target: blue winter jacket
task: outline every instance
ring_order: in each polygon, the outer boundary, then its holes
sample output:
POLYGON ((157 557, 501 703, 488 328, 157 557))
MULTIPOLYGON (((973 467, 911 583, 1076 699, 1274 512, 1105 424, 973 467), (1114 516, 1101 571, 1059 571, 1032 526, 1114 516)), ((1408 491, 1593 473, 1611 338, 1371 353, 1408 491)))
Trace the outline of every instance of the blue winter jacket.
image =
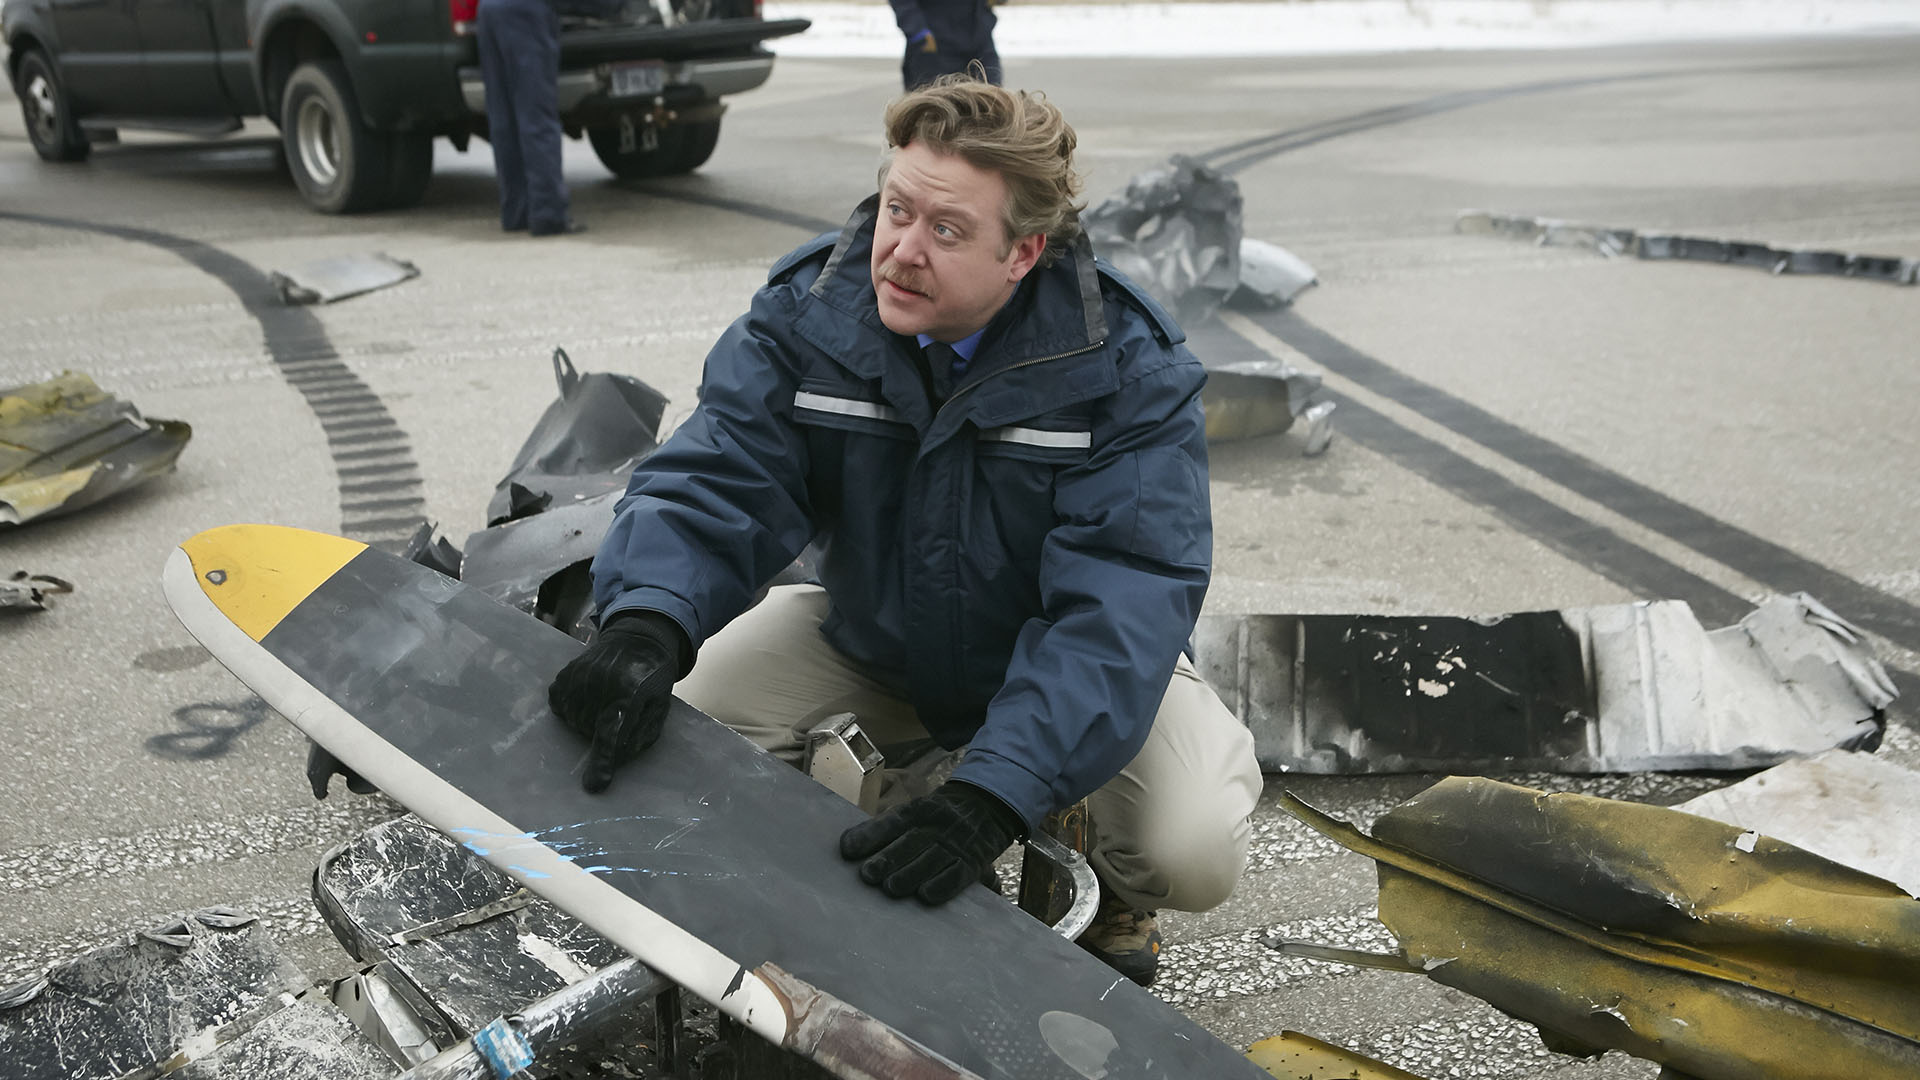
POLYGON ((816 539, 831 612, 821 628, 833 645, 911 701, 928 732, 949 748, 972 744, 953 775, 1000 796, 1031 826, 1111 779, 1143 745, 1178 657, 1194 627, 1210 575, 1211 529, 1200 391, 1205 377, 1176 324, 1157 304, 1078 242, 1050 268, 1032 271, 990 325, 952 395, 937 408, 917 367, 916 344, 881 324, 868 265, 878 197, 863 203, 837 238, 830 233, 788 254, 708 356, 696 411, 634 474, 592 570, 601 617, 647 608, 675 618, 696 646, 750 606, 760 588, 816 539))

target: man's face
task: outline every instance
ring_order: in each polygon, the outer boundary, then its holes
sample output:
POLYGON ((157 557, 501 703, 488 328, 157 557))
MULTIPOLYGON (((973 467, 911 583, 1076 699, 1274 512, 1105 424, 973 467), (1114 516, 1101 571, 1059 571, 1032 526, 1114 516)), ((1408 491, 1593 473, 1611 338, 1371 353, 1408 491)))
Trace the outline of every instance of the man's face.
POLYGON ((905 335, 926 334, 940 341, 957 341, 986 326, 1044 250, 1045 236, 1037 234, 1008 243, 1002 215, 1007 193, 1003 176, 917 142, 897 150, 883 188, 871 259, 871 271, 882 321, 890 330, 905 335))

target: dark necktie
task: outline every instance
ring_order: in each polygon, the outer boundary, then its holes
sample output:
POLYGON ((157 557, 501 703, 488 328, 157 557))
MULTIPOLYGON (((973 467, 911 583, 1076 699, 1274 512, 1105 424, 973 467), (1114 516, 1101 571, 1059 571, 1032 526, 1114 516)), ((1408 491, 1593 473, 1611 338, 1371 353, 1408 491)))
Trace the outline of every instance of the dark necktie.
POLYGON ((929 375, 937 397, 943 401, 950 396, 953 388, 965 372, 967 361, 951 346, 943 342, 933 341, 924 346, 922 350, 927 362, 929 375))

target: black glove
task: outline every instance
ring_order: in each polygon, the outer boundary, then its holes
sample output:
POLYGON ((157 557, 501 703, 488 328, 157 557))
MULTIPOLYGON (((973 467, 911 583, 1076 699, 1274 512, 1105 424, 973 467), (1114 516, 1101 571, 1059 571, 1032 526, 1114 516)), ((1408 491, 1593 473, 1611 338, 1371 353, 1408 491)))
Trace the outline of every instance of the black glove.
POLYGON ((976 881, 1000 854, 1025 831, 1023 819, 999 798, 966 782, 948 781, 932 792, 842 833, 840 851, 847 860, 861 860, 860 879, 897 899, 913 895, 931 906, 946 903, 976 881))
POLYGON ((606 623, 585 650, 561 670, 549 686, 549 704, 562 723, 591 741, 591 751, 583 779, 583 789, 592 794, 606 789, 617 766, 649 747, 658 737, 671 700, 671 688, 691 666, 692 647, 677 623, 659 611, 621 613, 606 623))
POLYGON ((306 772, 315 798, 324 800, 327 796, 331 777, 336 774, 344 776, 349 790, 356 794, 375 794, 378 789, 339 761, 335 756, 317 743, 311 743, 306 772))

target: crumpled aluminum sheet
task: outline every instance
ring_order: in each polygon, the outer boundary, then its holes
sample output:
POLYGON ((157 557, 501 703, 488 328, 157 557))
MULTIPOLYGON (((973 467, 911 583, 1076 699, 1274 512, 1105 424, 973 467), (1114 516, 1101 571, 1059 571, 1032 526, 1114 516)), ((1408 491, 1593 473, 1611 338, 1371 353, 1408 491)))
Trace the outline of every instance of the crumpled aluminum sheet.
POLYGON ((47 598, 54 595, 68 594, 74 591, 74 586, 65 580, 48 575, 33 575, 21 569, 8 577, 0 580, 0 610, 25 611, 44 610, 48 607, 47 598))
POLYGON ((1846 252, 1777 248, 1765 243, 1639 232, 1633 229, 1606 227, 1547 218, 1498 215, 1479 210, 1465 210, 1456 217, 1456 232, 1475 234, 1495 234, 1531 241, 1544 246, 1574 246, 1591 248, 1608 257, 1632 255, 1642 259, 1680 259, 1748 266, 1777 274, 1818 274, 1869 279, 1904 285, 1920 284, 1920 258, 1866 255, 1846 252))
POLYGON ((1081 215, 1081 224, 1098 253, 1170 309, 1181 324, 1196 323, 1211 314, 1241 284, 1242 200, 1237 182, 1193 158, 1175 154, 1167 164, 1133 176, 1123 191, 1081 215))
POLYGON ((101 390, 87 374, 66 371, 52 380, 0 390, 0 528, 71 513, 133 488, 171 470, 191 437, 191 426, 181 421, 144 419, 136 407, 101 390))
POLYGON ((163 1063, 189 1042, 211 1043, 214 1032, 272 1006, 278 995, 301 991, 307 981, 251 916, 225 907, 190 913, 141 933, 128 943, 101 947, 55 967, 44 975, 0 992, 0 1046, 6 1049, 6 1076, 20 1080, 111 1080, 163 1063))
POLYGON ((1733 785, 1703 794, 1673 808, 1765 835, 1890 882, 1920 897, 1920 834, 1911 825, 1920 821, 1920 774, 1868 754, 1835 749, 1809 757, 1790 760, 1733 785))
POLYGON ((1897 693, 1855 628, 1805 594, 1770 597, 1736 625, 1706 632, 1683 601, 1664 601, 1476 618, 1435 616, 1293 615, 1202 616, 1194 636, 1196 665, 1225 703, 1252 728, 1262 769, 1327 774, 1532 771, 1581 773, 1759 768, 1830 748, 1873 749, 1884 731, 1884 709, 1897 693))
POLYGON ((667 398, 637 378, 609 373, 579 374, 563 349, 554 349, 553 362, 559 396, 544 413, 519 450, 488 504, 486 524, 494 526, 554 508, 574 504, 611 491, 623 490, 634 466, 657 446, 658 430, 667 398))
POLYGON ((1325 451, 1332 437, 1331 419, 1336 403, 1321 396, 1323 376, 1299 370, 1281 360, 1257 360, 1208 367, 1208 380, 1201 394, 1208 442, 1225 442, 1286 432, 1300 419, 1307 422, 1306 455, 1313 456, 1325 451))
POLYGON ((325 304, 394 285, 418 276, 421 271, 413 264, 378 252, 329 257, 305 263, 285 271, 271 271, 269 280, 282 302, 289 305, 325 304))
POLYGON ((1227 299, 1228 305, 1238 307, 1274 308, 1290 304, 1300 293, 1317 283, 1317 274, 1311 266, 1298 256, 1280 246, 1250 237, 1243 237, 1240 246, 1240 285, 1227 299))

